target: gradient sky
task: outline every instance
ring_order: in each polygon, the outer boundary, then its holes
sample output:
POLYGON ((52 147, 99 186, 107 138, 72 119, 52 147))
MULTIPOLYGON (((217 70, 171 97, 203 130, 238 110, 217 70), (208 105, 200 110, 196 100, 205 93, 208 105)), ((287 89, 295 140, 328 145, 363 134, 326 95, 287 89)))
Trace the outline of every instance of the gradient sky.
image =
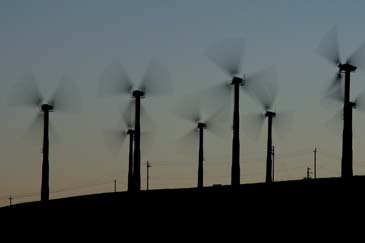
MULTIPOLYGON (((83 108, 80 114, 53 113, 51 119, 61 137, 61 141, 51 146, 50 165, 50 182, 51 198, 107 191, 113 191, 113 179, 117 180, 118 190, 126 190, 128 154, 126 142, 117 156, 112 156, 105 145, 104 132, 107 128, 118 128, 119 108, 128 102, 128 97, 99 98, 97 92, 100 75, 105 67, 118 58, 138 84, 150 59, 154 56, 167 66, 172 75, 174 94, 169 96, 149 98, 143 101, 146 109, 156 124, 153 146, 147 151, 142 151, 142 163, 148 160, 152 163, 150 184, 152 188, 192 187, 197 183, 197 151, 178 150, 178 139, 191 128, 192 124, 182 121, 171 112, 175 104, 186 95, 219 83, 228 78, 203 54, 206 48, 226 38, 244 37, 246 42, 243 69, 248 74, 273 64, 278 68, 280 89, 275 109, 295 112, 295 120, 290 132, 284 141, 274 136, 276 151, 276 180, 302 179, 305 175, 306 168, 312 166, 314 146, 318 146, 318 177, 340 176, 340 132, 333 132, 326 128, 326 123, 339 107, 329 110, 320 105, 321 92, 336 70, 314 52, 324 34, 334 25, 338 25, 341 54, 344 59, 365 40, 364 1, 310 0, 243 1, 193 0, 116 1, 108 0, 102 1, 2 0, 0 11, 0 85, 2 120, 0 143, 0 205, 7 205, 7 196, 12 195, 19 202, 39 199, 41 172, 41 133, 36 143, 24 142, 23 135, 36 113, 36 109, 12 107, 6 103, 12 86, 24 72, 34 72, 43 92, 51 92, 63 74, 71 76, 78 84, 81 89, 83 108)), ((205 148, 205 185, 230 184, 231 148, 231 133, 227 129, 227 135, 221 139, 207 133, 205 148)), ((241 131, 241 183, 264 181, 266 136, 264 130, 259 139, 254 141, 241 131)), ((354 116, 354 174, 365 174, 364 144, 364 115, 357 111, 354 116)), ((242 92, 241 101, 241 115, 257 112, 261 108, 242 92)), ((353 75, 352 98, 365 88, 363 73, 358 72, 353 75)), ((145 167, 142 167, 142 184, 145 188, 145 167)), ((231 122, 230 117, 224 125, 229 129, 231 122)))

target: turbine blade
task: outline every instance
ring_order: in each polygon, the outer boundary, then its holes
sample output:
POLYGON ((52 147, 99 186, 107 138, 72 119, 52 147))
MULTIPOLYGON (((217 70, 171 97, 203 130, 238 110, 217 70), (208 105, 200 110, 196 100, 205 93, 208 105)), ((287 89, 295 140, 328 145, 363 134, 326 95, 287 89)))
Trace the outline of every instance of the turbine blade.
POLYGON ((354 51, 350 57, 348 58, 347 63, 351 64, 355 66, 359 69, 361 70, 365 70, 365 43, 363 43, 358 49, 354 51))
POLYGON ((338 85, 330 89, 325 93, 323 98, 328 99, 333 101, 342 102, 344 101, 344 88, 342 84, 338 84, 338 85))
POLYGON ((140 110, 141 112, 140 116, 141 120, 141 127, 142 125, 141 131, 146 132, 150 132, 154 131, 156 126, 155 123, 149 114, 146 110, 144 106, 141 104, 140 110))
POLYGON ((259 113, 255 114, 248 114, 244 115, 242 120, 243 122, 243 131, 252 139, 257 140, 261 132, 265 119, 265 115, 262 113, 259 113))
POLYGON ((232 85, 231 84, 227 82, 222 82, 224 83, 217 84, 210 87, 202 92, 204 96, 205 96, 210 99, 209 100, 213 107, 214 106, 218 105, 219 106, 223 104, 224 105, 229 104, 231 100, 232 89, 232 85))
POLYGON ((343 127, 343 109, 337 111, 334 116, 333 116, 327 121, 325 125, 330 131, 338 136, 340 136, 342 135, 343 127))
POLYGON ((273 127, 275 130, 278 136, 282 139, 286 138, 287 135, 290 131, 293 124, 294 117, 294 113, 290 111, 285 111, 287 112, 277 112, 275 117, 273 119, 273 127))
POLYGON ((60 144, 61 140, 62 140, 61 137, 57 131, 57 130, 54 125, 53 122, 49 121, 49 141, 50 145, 55 144, 60 144))
POLYGON ((338 40, 338 32, 337 27, 334 27, 324 36, 319 45, 317 48, 316 52, 321 56, 334 65, 337 66, 341 63, 340 58, 340 54, 338 40))
POLYGON ((152 132, 147 132, 143 131, 142 133, 141 131, 141 141, 140 139, 141 145, 140 145, 143 152, 143 154, 147 154, 151 151, 153 151, 152 149, 154 138, 154 133, 152 132))
POLYGON ((338 102, 343 102, 344 98, 344 90, 343 83, 341 83, 341 81, 342 77, 340 73, 337 73, 336 75, 328 86, 324 92, 323 96, 321 99, 321 104, 326 107, 330 107, 336 104, 336 108, 337 108, 338 102))
POLYGON ((193 152, 197 151, 197 150, 199 135, 196 128, 193 128, 181 137, 179 138, 177 142, 178 146, 178 152, 184 152, 184 154, 187 152, 193 152))
POLYGON ((277 79, 277 73, 275 67, 271 67, 259 71, 250 76, 247 77, 243 86, 244 90, 256 101, 261 105, 264 110, 271 109, 273 105, 277 95, 278 90, 277 79))
POLYGON ((135 111, 135 102, 132 98, 128 103, 126 107, 127 108, 121 109, 122 118, 121 123, 126 126, 127 129, 132 128, 134 127, 135 111))
POLYGON ((172 92, 171 78, 170 74, 167 69, 167 68, 162 65, 162 64, 155 60, 152 60, 147 68, 147 69, 144 75, 140 89, 144 91, 146 95, 164 95, 170 93, 171 90, 172 92))
POLYGON ((11 93, 10 94, 9 99, 9 103, 13 105, 26 106, 36 107, 40 106, 43 100, 43 98, 38 87, 34 74, 30 73, 27 73, 23 75, 19 81, 15 83, 11 93))
POLYGON ((200 98, 196 95, 192 95, 186 97, 180 102, 179 103, 174 110, 174 113, 183 119, 191 122, 195 124, 197 123, 202 119, 201 114, 201 108, 200 110, 201 103, 200 98))
POLYGON ((228 129, 224 129, 226 128, 222 125, 223 121, 227 119, 227 117, 230 117, 228 113, 228 109, 224 109, 226 108, 223 106, 222 107, 213 113, 205 122, 206 126, 206 130, 214 134, 219 137, 224 137, 228 135, 229 131, 228 129))
POLYGON ((240 73, 240 69, 241 67, 244 48, 244 40, 241 38, 234 38, 232 39, 227 39, 208 48, 205 53, 208 58, 221 69, 225 73, 230 76, 234 76, 240 73))
POLYGON ((122 130, 113 129, 109 129, 105 131, 105 139, 106 145, 110 152, 114 155, 116 155, 120 150, 124 141, 127 136, 127 134, 126 132, 122 130))
POLYGON ((41 144, 42 144, 43 134, 43 113, 39 112, 38 112, 34 118, 33 117, 32 121, 25 131, 22 137, 23 140, 30 143, 35 145, 38 146, 41 144))
POLYGON ((122 65, 119 61, 114 61, 109 65, 107 66, 101 75, 100 79, 99 88, 99 93, 102 95, 123 95, 130 94, 133 88, 133 85, 127 73, 122 65))
POLYGON ((356 109, 359 109, 361 111, 365 111, 365 91, 362 91, 357 97, 355 101, 356 107, 356 109))
POLYGON ((50 100, 50 104, 52 104, 53 105, 55 110, 57 110, 65 112, 78 112, 80 111, 81 103, 80 92, 75 82, 73 81, 69 78, 65 76, 63 76, 58 86, 50 100))
POLYGON ((339 72, 337 72, 333 78, 332 78, 330 83, 329 84, 327 88, 327 91, 330 91, 337 88, 341 85, 342 78, 342 74, 339 72))

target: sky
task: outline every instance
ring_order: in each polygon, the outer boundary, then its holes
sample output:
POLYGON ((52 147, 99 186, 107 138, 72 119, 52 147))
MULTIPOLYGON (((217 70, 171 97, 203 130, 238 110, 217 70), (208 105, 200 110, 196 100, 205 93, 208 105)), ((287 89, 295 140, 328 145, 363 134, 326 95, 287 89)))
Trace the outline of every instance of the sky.
MULTIPOLYGON (((245 39, 245 51, 242 68, 246 75, 274 64, 278 72, 279 94, 274 108, 278 111, 293 111, 294 120, 287 137, 281 138, 274 133, 275 157, 275 180, 302 179, 306 174, 307 167, 313 167, 313 148, 318 147, 317 177, 340 176, 341 145, 341 132, 328 129, 325 123, 342 107, 334 105, 331 109, 321 106, 320 99, 326 83, 337 71, 314 52, 324 34, 334 26, 338 26, 341 55, 343 60, 365 41, 363 1, 311 0, 242 1, 194 0, 177 1, 173 0, 125 0, 121 1, 73 0, 58 1, 50 0, 2 0, 0 11, 0 103, 2 125, 0 129, 0 205, 7 205, 9 195, 13 197, 13 204, 40 199, 41 161, 41 133, 30 141, 23 138, 38 109, 15 107, 8 105, 9 93, 24 72, 33 72, 44 94, 52 92, 64 74, 76 81, 81 91, 82 109, 78 114, 55 112, 51 114, 51 120, 60 137, 57 143, 51 140, 50 165, 50 197, 55 198, 76 195, 113 191, 115 179, 118 191, 126 190, 128 166, 128 144, 124 143, 118 155, 113 155, 105 144, 105 130, 119 127, 120 109, 128 104, 128 97, 99 97, 98 88, 101 74, 107 65, 116 59, 122 63, 136 84, 140 81, 149 61, 154 57, 166 65, 171 75, 172 93, 161 97, 147 97, 142 101, 155 125, 152 132, 154 136, 150 147, 142 149, 142 189, 146 184, 145 161, 150 161, 150 189, 164 188, 195 187, 197 182, 197 151, 193 149, 182 149, 178 140, 194 126, 180 118, 172 111, 177 104, 191 95, 228 79, 204 54, 206 49, 216 43, 228 38, 241 37, 245 39)), ((205 185, 230 184, 231 150, 231 116, 221 125, 226 128, 225 135, 220 137, 207 133, 205 147, 205 185)), ((241 130, 241 183, 263 182, 265 178, 266 138, 265 128, 257 139, 250 138, 247 132, 241 130)), ((365 144, 364 114, 357 110, 354 115, 354 174, 365 174, 365 152, 361 149, 365 144)), ((260 107, 242 92, 241 99, 241 116, 260 111, 260 107)), ((363 73, 359 71, 354 74, 352 80, 352 98, 365 89, 363 73)), ((214 111, 214 106, 208 102, 204 109, 208 112, 214 111)))

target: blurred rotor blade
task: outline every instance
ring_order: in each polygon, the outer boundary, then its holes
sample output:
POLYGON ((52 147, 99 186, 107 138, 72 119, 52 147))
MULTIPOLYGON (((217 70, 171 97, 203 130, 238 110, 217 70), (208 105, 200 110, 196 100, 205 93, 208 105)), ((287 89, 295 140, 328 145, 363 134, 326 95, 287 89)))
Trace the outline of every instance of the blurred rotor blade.
POLYGON ((338 32, 337 27, 334 27, 324 36, 319 45, 316 51, 318 54, 334 65, 337 66, 341 63, 340 56, 338 40, 338 32))
POLYGON ((357 109, 361 111, 365 111, 365 91, 362 91, 357 97, 354 102, 355 102, 356 106, 356 110, 357 109))
POLYGON ((142 133, 141 131, 141 136, 140 140, 141 144, 140 145, 143 152, 143 154, 147 154, 151 151, 153 151, 152 148, 152 147, 154 143, 154 133, 152 132, 147 132, 143 131, 142 133))
POLYGON ((140 85, 140 90, 144 91, 146 96, 163 95, 167 94, 172 91, 171 78, 170 74, 167 69, 167 68, 162 65, 162 64, 155 60, 152 60, 147 68, 147 69, 144 75, 141 86, 140 85))
POLYGON ((343 86, 344 85, 340 84, 335 87, 327 91, 324 95, 321 101, 321 103, 326 104, 326 102, 330 101, 343 102, 344 100, 344 91, 343 86))
MULTIPOLYGON (((27 141, 37 146, 43 145, 42 144, 42 143, 44 135, 44 116, 42 112, 38 112, 29 126, 26 130, 23 138, 27 141)), ((61 138, 57 132, 55 128, 55 127, 51 121, 49 121, 48 135, 49 137, 49 146, 51 146, 55 144, 59 144, 61 140, 61 138)))
POLYGON ((101 95, 123 95, 130 94, 133 88, 133 85, 127 73, 122 65, 119 61, 115 61, 106 67, 106 68, 103 72, 100 79, 99 91, 101 95))
POLYGON ((223 106, 222 107, 212 114, 205 122, 206 126, 206 130, 216 135, 216 136, 223 137, 227 136, 229 134, 229 130, 224 128, 223 123, 223 121, 227 119, 227 117, 231 117, 228 114, 228 109, 224 109, 226 108, 223 106))
POLYGON ((209 97, 210 102, 213 106, 217 105, 219 106, 223 104, 230 104, 231 100, 232 89, 232 85, 231 84, 227 82, 222 82, 224 83, 217 84, 210 87, 202 92, 208 99, 209 97))
POLYGON ((28 106, 36 107, 40 106, 43 100, 43 98, 41 94, 35 79, 35 77, 32 73, 28 73, 23 75, 19 81, 15 83, 9 98, 9 103, 13 105, 28 106))
POLYGON ((342 74, 339 72, 337 72, 333 78, 332 78, 330 83, 329 84, 327 88, 327 91, 330 91, 336 88, 341 85, 342 78, 342 74))
POLYGON ((105 139, 106 145, 110 151, 111 152, 115 155, 119 152, 121 148, 123 143, 128 135, 126 131, 114 129, 109 129, 105 131, 105 139))
POLYGON ((131 99, 128 103, 125 109, 121 109, 122 117, 122 123, 129 129, 134 127, 135 111, 135 101, 131 99))
POLYGON ((223 71, 230 76, 234 76, 240 73, 240 69, 241 67, 244 48, 244 40, 241 38, 235 38, 233 39, 228 39, 221 42, 217 44, 212 46, 206 50, 206 56, 214 63, 223 71))
POLYGON ((49 140, 50 146, 54 144, 60 144, 61 141, 61 137, 57 131, 53 123, 54 122, 49 121, 49 140))
POLYGON ((363 43, 357 50, 353 52, 351 56, 347 59, 347 63, 348 63, 355 66, 359 69, 361 70, 365 70, 365 43, 363 43))
POLYGON ((250 76, 245 79, 243 87, 248 94, 262 106, 264 110, 271 109, 276 98, 278 90, 277 79, 277 73, 275 67, 271 67, 259 71, 250 76))
POLYGON ((331 107, 335 106, 337 110, 339 104, 337 103, 342 102, 343 102, 344 98, 344 89, 343 84, 341 81, 342 78, 340 73, 338 73, 332 80, 331 82, 326 89, 323 94, 320 101, 321 105, 325 106, 326 107, 331 107))
POLYGON ((201 121, 202 117, 201 116, 201 112, 200 108, 201 104, 200 99, 197 95, 192 95, 194 96, 189 96, 184 98, 176 107, 174 111, 178 116, 182 118, 195 124, 201 121))
POLYGON ((75 82, 73 81, 69 78, 65 76, 63 76, 58 86, 50 100, 50 105, 51 103, 54 107, 54 111, 55 110, 66 112, 79 112, 80 110, 81 103, 80 92, 75 82))
POLYGON ((256 114, 248 114, 244 115, 242 120, 243 124, 243 131, 252 139, 257 140, 260 135, 261 131, 265 121, 265 115, 262 113, 258 113, 256 114))
POLYGON ((43 134, 43 121, 44 117, 42 112, 38 112, 30 124, 25 131, 23 136, 22 137, 25 141, 33 144, 37 146, 40 146, 38 145, 42 144, 43 134))
POLYGON ((193 128, 181 137, 179 138, 177 142, 178 146, 178 152, 193 152, 197 151, 199 139, 199 133, 198 133, 196 128, 193 128))
POLYGON ((290 111, 286 111, 288 112, 276 112, 276 116, 273 119, 273 127, 275 130, 278 136, 282 139, 284 139, 290 131, 292 127, 294 118, 294 113, 290 111))
POLYGON ((325 125, 330 131, 339 136, 343 135, 342 134, 343 128, 343 109, 337 111, 334 116, 329 119, 326 123, 325 125))
POLYGON ((146 110, 142 104, 140 108, 141 114, 140 113, 141 123, 141 131, 145 132, 149 132, 150 133, 155 130, 156 125, 155 124, 155 123, 149 114, 146 110))

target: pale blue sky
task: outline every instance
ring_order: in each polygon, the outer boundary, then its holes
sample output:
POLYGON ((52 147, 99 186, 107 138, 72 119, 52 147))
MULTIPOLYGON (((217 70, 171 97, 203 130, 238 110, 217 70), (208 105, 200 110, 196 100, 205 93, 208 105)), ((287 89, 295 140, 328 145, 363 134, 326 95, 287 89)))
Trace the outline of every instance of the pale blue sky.
MULTIPOLYGON (((51 92, 63 74, 71 76, 82 89, 83 109, 79 115, 52 114, 52 119, 63 140, 51 148, 51 185, 52 197, 112 190, 114 178, 118 180, 119 190, 126 190, 128 147, 124 145, 118 157, 111 156, 104 143, 103 132, 106 128, 117 127, 119 106, 127 104, 127 97, 104 99, 97 96, 98 79, 105 66, 115 59, 119 59, 127 69, 131 77, 138 83, 150 58, 155 57, 167 65, 172 75, 175 95, 145 100, 146 108, 156 123, 154 147, 147 153, 143 153, 143 161, 151 160, 151 188, 196 186, 197 165, 194 151, 176 154, 177 138, 190 129, 191 125, 175 117, 170 110, 182 96, 221 82, 227 77, 204 56, 204 49, 223 39, 234 37, 245 37, 246 43, 243 70, 248 73, 275 64, 279 73, 280 90, 276 106, 278 110, 295 110, 295 123, 286 140, 273 140, 277 150, 277 180, 300 179, 305 175, 307 165, 311 167, 314 145, 319 147, 319 176, 338 176, 340 167, 340 137, 327 129, 324 124, 335 113, 320 106, 319 102, 322 88, 336 70, 313 52, 323 35, 336 24, 339 28, 341 52, 344 59, 365 40, 365 31, 363 27, 365 3, 361 1, 302 1, 296 0, 258 1, 170 1, 126 1, 100 1, 2 0, 0 10, 0 85, 2 120, 0 143, 0 204, 6 204, 6 196, 31 194, 36 196, 17 200, 34 200, 39 198, 41 163, 40 144, 35 145, 20 140, 37 110, 9 107, 5 102, 12 85, 23 72, 31 71, 35 73, 44 92, 51 92), (81 187, 72 191, 67 189, 81 187)), ((217 183, 228 184, 230 180, 231 135, 228 131, 226 138, 220 139, 207 134, 205 173, 205 186, 217 183)), ((263 181, 265 173, 265 129, 257 141, 251 141, 242 131, 241 150, 241 171, 243 183, 263 181)), ((365 174, 365 162, 362 162, 365 129, 359 125, 364 122, 363 114, 356 113, 355 118, 356 135, 354 139, 354 174, 365 174)), ((353 97, 365 88, 363 73, 359 72, 353 76, 353 97)), ((259 107, 242 93, 242 114, 258 111, 259 107)), ((143 185, 146 172, 142 169, 143 185)))

